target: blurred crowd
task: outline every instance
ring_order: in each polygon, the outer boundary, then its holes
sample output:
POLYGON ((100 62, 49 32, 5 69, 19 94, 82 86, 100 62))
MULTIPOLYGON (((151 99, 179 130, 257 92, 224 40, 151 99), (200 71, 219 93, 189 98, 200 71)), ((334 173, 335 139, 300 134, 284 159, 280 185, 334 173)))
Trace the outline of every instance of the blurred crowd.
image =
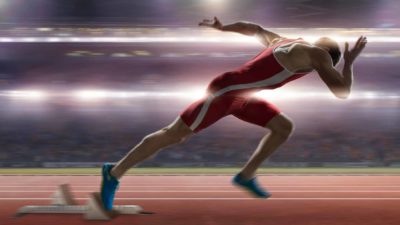
MULTIPOLYGON (((61 114, 32 119, 3 119, 0 129, 1 139, 0 166, 41 166, 47 162, 94 162, 117 161, 147 134, 166 124, 149 119, 144 118, 140 121, 128 116, 117 116, 112 119, 100 116, 74 117, 65 117, 61 114)), ((396 136, 398 130, 391 129, 381 130, 371 130, 365 129, 361 132, 352 132, 348 131, 353 125, 341 123, 340 126, 329 125, 307 128, 299 127, 289 141, 276 151, 269 160, 270 163, 324 163, 328 162, 347 163, 351 162, 356 163, 364 162, 369 163, 378 163, 382 165, 389 165, 400 162, 399 140, 396 136)), ((144 163, 144 165, 157 166, 183 166, 187 165, 210 166, 216 165, 233 166, 243 164, 249 157, 266 131, 260 128, 249 125, 243 123, 233 118, 232 121, 218 123, 214 126, 194 136, 183 144, 170 147, 144 163)))

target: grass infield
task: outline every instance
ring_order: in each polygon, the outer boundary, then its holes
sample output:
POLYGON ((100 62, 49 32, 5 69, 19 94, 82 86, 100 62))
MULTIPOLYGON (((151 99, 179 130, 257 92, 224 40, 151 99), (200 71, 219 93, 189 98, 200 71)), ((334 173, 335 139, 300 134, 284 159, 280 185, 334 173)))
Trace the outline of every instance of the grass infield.
MULTIPOLYGON (((400 175, 400 168, 260 168, 257 174, 280 174, 284 175, 297 174, 305 174, 303 175, 312 174, 338 174, 336 175, 356 174, 360 175, 367 174, 373 174, 380 175, 378 174, 400 175)), ((240 168, 135 168, 128 171, 128 175, 144 175, 148 174, 153 175, 200 175, 204 174, 215 175, 231 175, 238 172, 240 168)), ((0 168, 0 175, 25 175, 29 174, 36 175, 100 175, 100 168, 0 168)))

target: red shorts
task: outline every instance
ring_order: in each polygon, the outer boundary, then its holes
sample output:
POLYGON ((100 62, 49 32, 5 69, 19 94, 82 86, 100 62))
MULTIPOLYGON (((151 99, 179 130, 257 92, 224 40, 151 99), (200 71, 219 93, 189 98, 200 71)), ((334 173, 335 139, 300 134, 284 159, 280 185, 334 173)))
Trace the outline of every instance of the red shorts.
POLYGON ((214 98, 209 96, 201 99, 193 103, 179 115, 184 123, 190 127, 196 133, 203 129, 204 129, 211 125, 220 119, 228 115, 232 115, 244 121, 260 126, 265 127, 271 119, 280 113, 280 111, 277 107, 266 101, 256 97, 250 97, 230 95, 222 95, 214 98), (208 104, 208 109, 204 112, 201 110, 205 104, 208 104))

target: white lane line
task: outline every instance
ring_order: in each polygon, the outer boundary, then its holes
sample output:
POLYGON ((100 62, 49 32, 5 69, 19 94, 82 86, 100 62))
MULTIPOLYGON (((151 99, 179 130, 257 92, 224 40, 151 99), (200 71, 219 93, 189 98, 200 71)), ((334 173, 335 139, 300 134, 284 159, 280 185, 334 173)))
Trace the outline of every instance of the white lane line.
MULTIPOLYGON (((276 187, 299 188, 307 187, 330 188, 336 188, 359 187, 364 188, 362 187, 368 188, 366 187, 373 188, 400 188, 400 185, 364 185, 271 185, 265 184, 266 187, 276 187)), ((122 183, 122 187, 127 188, 168 188, 172 187, 183 188, 193 188, 197 187, 204 188, 202 187, 209 188, 217 188, 232 187, 232 185, 160 185, 162 186, 154 185, 123 185, 122 183)), ((51 186, 47 185, 8 185, 0 186, 0 188, 31 188, 50 187, 54 188, 58 186, 57 184, 51 186)), ((71 184, 72 187, 91 187, 98 187, 101 185, 75 185, 71 184)))
MULTIPOLYGON (((267 200, 373 200, 382 201, 380 200, 388 201, 386 200, 395 201, 400 200, 400 196, 399 198, 395 197, 383 198, 373 198, 367 197, 369 198, 361 197, 360 198, 354 197, 307 197, 291 198, 284 197, 280 198, 270 198, 267 200)), ((164 198, 115 198, 115 200, 129 200, 131 201, 138 200, 142 201, 151 200, 161 201, 166 200, 218 200, 254 200, 263 201, 263 199, 251 198, 245 198, 241 197, 237 198, 217 198, 203 197, 195 198, 189 197, 191 198, 181 197, 168 197, 164 198)), ((48 201, 53 199, 51 198, 37 198, 34 197, 30 198, 0 198, 0 201, 33 201, 33 200, 37 201, 41 201, 45 200, 48 201)), ((78 200, 88 200, 88 198, 75 198, 78 200)))
MULTIPOLYGON (((400 190, 277 190, 269 189, 270 192, 279 193, 400 193, 400 190)), ((126 191, 124 190, 120 190, 116 193, 229 193, 244 192, 240 190, 222 190, 224 191, 216 190, 186 190, 130 190, 126 191)), ((56 190, 0 190, 0 193, 51 193, 56 190)), ((90 190, 74 190, 73 193, 88 193, 93 192, 90 190)))
MULTIPOLYGON (((184 188, 201 187, 232 187, 232 185, 123 185, 123 187, 134 188, 149 188, 153 187, 157 188, 170 187, 180 187, 184 188)), ((51 186, 49 185, 8 185, 0 186, 0 188, 5 188, 9 187, 13 188, 17 188, 21 187, 22 188, 26 188, 47 187, 57 187, 57 184, 51 186)), ((99 185, 77 185, 69 184, 73 187, 98 187, 100 186, 100 182, 99 185)), ((288 187, 292 187, 290 186, 285 186, 288 187)))
MULTIPOLYGON (((367 176, 380 177, 396 177, 400 175, 400 172, 394 172, 392 173, 348 173, 344 174, 336 173, 285 173, 287 174, 281 173, 277 173, 261 174, 257 176, 262 177, 311 177, 316 176, 320 177, 323 176, 346 177, 352 176, 363 177, 367 176)), ((167 173, 163 174, 161 173, 157 174, 153 174, 128 174, 124 176, 129 177, 159 177, 163 176, 172 177, 232 177, 232 175, 227 173, 223 174, 212 174, 208 173, 198 174, 187 174, 167 173)), ((0 177, 37 177, 82 177, 86 176, 91 177, 100 177, 100 174, 61 174, 63 173, 55 174, 31 174, 27 173, 21 174, 12 174, 0 173, 0 177)))

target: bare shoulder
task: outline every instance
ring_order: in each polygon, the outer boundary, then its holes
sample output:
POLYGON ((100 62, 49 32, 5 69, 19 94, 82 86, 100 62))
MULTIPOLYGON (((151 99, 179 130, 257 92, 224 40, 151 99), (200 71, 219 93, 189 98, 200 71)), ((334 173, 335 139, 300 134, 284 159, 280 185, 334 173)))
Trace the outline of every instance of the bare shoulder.
POLYGON ((318 47, 314 46, 308 46, 304 48, 304 49, 310 58, 312 63, 311 63, 314 68, 319 67, 326 65, 332 65, 332 60, 328 52, 318 47))
POLYGON ((306 51, 310 56, 317 57, 319 56, 320 57, 324 55, 324 53, 328 53, 327 52, 320 48, 312 45, 306 44, 301 44, 302 47, 304 51, 306 51))

